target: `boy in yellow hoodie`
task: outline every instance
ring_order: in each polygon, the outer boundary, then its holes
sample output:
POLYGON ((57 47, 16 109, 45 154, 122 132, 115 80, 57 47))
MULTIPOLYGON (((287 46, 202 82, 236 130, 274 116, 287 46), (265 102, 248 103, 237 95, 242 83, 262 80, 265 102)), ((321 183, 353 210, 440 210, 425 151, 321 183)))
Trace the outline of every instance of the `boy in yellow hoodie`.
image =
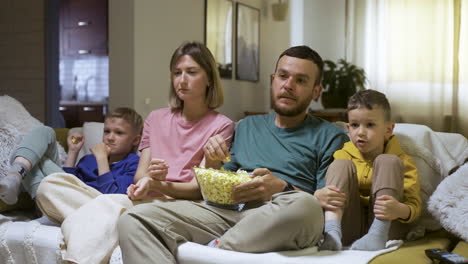
POLYGON ((407 223, 413 222, 419 217, 421 210, 420 186, 417 169, 411 157, 404 153, 397 138, 393 133, 394 124, 390 120, 391 112, 389 103, 385 95, 374 90, 366 90, 353 94, 348 103, 348 121, 347 128, 351 141, 346 143, 343 148, 334 153, 335 160, 329 167, 326 175, 327 191, 320 200, 325 211, 325 222, 324 241, 320 246, 320 250, 341 250, 343 245, 351 245, 350 249, 357 250, 379 250, 384 248, 388 239, 403 239, 409 230, 407 223))

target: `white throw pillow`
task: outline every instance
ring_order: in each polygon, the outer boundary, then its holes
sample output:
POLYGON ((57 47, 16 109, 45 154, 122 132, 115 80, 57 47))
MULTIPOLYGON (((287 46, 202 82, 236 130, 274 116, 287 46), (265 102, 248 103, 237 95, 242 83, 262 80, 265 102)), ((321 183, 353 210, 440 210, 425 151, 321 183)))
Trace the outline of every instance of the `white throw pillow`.
POLYGON ((85 122, 82 128, 74 128, 69 131, 69 135, 74 132, 76 131, 80 131, 81 130, 83 134, 85 139, 84 144, 81 150, 80 151, 76 162, 78 162, 82 157, 86 155, 91 154, 90 148, 95 145, 102 142, 104 123, 98 122, 85 122))

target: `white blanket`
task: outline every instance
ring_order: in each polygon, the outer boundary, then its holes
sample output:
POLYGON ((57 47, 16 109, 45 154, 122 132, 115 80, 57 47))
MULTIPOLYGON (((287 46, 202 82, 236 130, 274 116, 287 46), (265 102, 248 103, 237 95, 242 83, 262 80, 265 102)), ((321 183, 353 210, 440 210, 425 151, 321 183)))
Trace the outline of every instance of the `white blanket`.
MULTIPOLYGON (((379 251, 361 251, 345 250, 337 252, 329 251, 317 251, 316 247, 293 251, 275 252, 259 254, 245 253, 216 249, 194 243, 189 242, 179 245, 177 259, 180 264, 231 264, 248 263, 289 264, 324 263, 335 264, 349 263, 362 264, 367 263, 378 255, 395 250, 402 244, 402 241, 388 241, 387 248, 379 251)), ((63 264, 60 255, 60 243, 62 239, 60 228, 56 225, 44 218, 28 221, 12 221, 15 220, 25 220, 17 217, 7 217, 0 215, 0 263, 5 264, 63 264)), ((110 264, 122 264, 121 252, 118 247, 114 252, 111 259, 110 264)))
POLYGON ((455 234, 459 237, 468 242, 468 163, 461 167, 453 174, 448 177, 439 185, 429 201, 428 209, 440 222, 445 229, 455 234))
POLYGON ((416 239, 424 235, 425 230, 436 230, 441 228, 440 224, 438 220, 434 219, 427 209, 427 203, 430 197, 440 182, 459 166, 463 164, 468 157, 468 142, 466 138, 460 134, 452 133, 435 132, 428 127, 423 125, 398 123, 395 127, 394 134, 397 135, 403 150, 412 157, 418 169, 421 188, 420 192, 423 205, 423 210, 420 219, 415 223, 415 227, 408 237, 410 239, 416 239))
POLYGON ((217 264, 221 263, 226 264, 249 264, 253 263, 260 264, 305 264, 310 263, 333 264, 362 264, 367 263, 377 256, 397 249, 403 242, 402 241, 391 241, 387 242, 387 248, 379 251, 356 251, 352 250, 332 251, 317 251, 317 247, 313 247, 300 250, 292 251, 274 252, 258 254, 237 252, 211 248, 209 247, 190 242, 185 243, 179 246, 177 257, 179 264, 217 264))
MULTIPOLYGON (((11 157, 13 152, 21 141, 25 134, 29 132, 33 128, 42 124, 36 118, 32 117, 22 104, 10 96, 5 95, 0 97, 0 150, 0 178, 5 176, 9 167, 11 157)), ((60 159, 63 164, 66 158, 66 154, 62 146, 58 142, 57 145, 60 159)))

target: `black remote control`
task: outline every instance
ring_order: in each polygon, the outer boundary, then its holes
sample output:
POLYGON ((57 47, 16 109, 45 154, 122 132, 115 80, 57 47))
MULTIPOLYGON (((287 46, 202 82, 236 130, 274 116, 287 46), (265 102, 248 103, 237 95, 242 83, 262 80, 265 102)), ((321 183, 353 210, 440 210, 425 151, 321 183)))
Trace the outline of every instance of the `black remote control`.
POLYGON ((432 260, 437 260, 441 261, 438 263, 449 264, 468 264, 468 259, 465 258, 457 254, 451 253, 444 249, 426 249, 425 252, 426 256, 430 258, 432 260))

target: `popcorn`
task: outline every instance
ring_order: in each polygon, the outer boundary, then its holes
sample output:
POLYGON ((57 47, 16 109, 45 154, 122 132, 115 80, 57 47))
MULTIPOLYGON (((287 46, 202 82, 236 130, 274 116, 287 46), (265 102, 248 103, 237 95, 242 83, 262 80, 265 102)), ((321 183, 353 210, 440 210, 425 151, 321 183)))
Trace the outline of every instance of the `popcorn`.
POLYGON ((72 144, 76 144, 82 141, 81 140, 81 139, 74 136, 71 136, 71 142, 72 144))
POLYGON ((227 171, 223 169, 219 170, 208 168, 207 170, 206 168, 194 167, 195 174, 201 190, 204 200, 205 200, 223 205, 230 205, 234 204, 233 200, 231 199, 233 188, 238 185, 242 183, 250 181, 253 179, 246 171, 240 170, 236 172, 227 171))

